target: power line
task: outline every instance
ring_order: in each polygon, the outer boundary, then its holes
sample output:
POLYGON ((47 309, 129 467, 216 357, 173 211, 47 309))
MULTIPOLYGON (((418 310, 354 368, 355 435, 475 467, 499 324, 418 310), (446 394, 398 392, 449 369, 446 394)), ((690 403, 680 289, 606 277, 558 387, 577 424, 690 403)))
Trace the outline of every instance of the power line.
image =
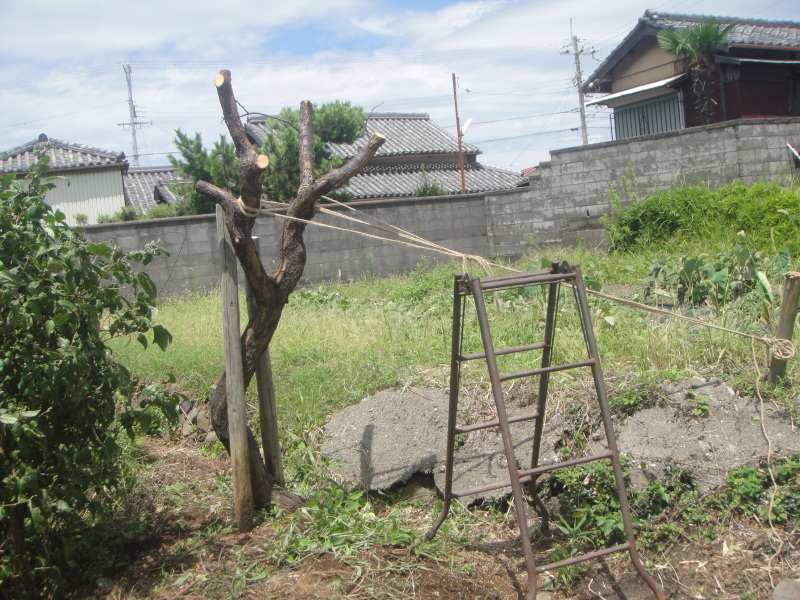
POLYGON ((80 113, 89 112, 123 104, 127 104, 126 100, 118 102, 102 105, 71 112, 57 115, 53 115, 46 117, 13 124, 0 125, 0 128, 22 126, 57 118, 75 115, 80 113))

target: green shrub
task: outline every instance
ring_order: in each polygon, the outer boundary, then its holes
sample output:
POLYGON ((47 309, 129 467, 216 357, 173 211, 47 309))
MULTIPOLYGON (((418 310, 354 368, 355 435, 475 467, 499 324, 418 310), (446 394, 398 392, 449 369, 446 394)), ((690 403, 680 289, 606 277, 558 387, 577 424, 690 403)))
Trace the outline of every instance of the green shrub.
POLYGON ((115 222, 123 222, 134 221, 138 219, 138 214, 135 208, 131 206, 124 206, 112 216, 111 220, 115 222))
POLYGON ((800 191, 797 186, 782 187, 774 183, 763 182, 750 185, 737 182, 714 189, 702 186, 679 187, 657 192, 647 197, 639 199, 622 209, 618 195, 612 191, 612 214, 602 221, 608 233, 611 249, 615 251, 628 251, 634 248, 677 240, 709 244, 719 240, 729 243, 734 239, 752 250, 775 253, 786 247, 796 256, 800 251, 800 191))
POLYGON ((447 192, 443 186, 438 182, 431 179, 422 165, 420 180, 414 190, 413 195, 415 197, 440 196, 447 195, 447 192))
POLYGON ((11 597, 44 596, 55 593, 59 567, 70 564, 76 547, 75 528, 84 517, 102 512, 106 499, 119 482, 117 431, 123 426, 132 435, 138 414, 128 409, 119 414, 118 395, 130 390, 131 378, 127 369, 115 361, 106 343, 112 337, 134 335, 146 346, 151 329, 156 343, 164 349, 172 338, 165 328, 153 325, 156 288, 146 273, 134 273, 130 261, 146 264, 162 250, 155 247, 127 254, 101 243, 92 243, 67 225, 61 212, 54 213, 42 200, 53 184, 40 182, 49 161, 41 155, 29 182, 17 182, 12 175, 0 179, 0 320, 4 328, 0 343, 0 537, 11 540, 0 547, 0 589, 11 590, 11 597))
POLYGON ((159 204, 140 218, 145 219, 154 219, 174 217, 179 216, 176 208, 167 204, 159 204))

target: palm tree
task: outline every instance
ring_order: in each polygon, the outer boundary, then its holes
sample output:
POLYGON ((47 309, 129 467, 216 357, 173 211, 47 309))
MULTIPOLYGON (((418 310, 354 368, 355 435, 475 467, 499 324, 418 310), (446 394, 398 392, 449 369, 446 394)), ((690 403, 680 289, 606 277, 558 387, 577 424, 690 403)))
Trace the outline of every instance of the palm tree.
POLYGON ((735 24, 723 25, 712 18, 702 23, 681 29, 666 29, 659 32, 658 41, 661 48, 670 55, 680 58, 685 56, 689 58, 688 71, 697 114, 702 125, 714 122, 715 104, 713 89, 715 78, 713 54, 725 41, 730 32, 734 29, 735 24))

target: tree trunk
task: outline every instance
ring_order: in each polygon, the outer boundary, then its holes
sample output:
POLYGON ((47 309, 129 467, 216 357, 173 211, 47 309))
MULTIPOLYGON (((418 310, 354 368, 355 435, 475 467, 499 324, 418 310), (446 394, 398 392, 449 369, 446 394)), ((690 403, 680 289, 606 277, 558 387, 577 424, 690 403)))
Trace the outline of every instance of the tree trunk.
MULTIPOLYGON (((280 242, 280 265, 274 273, 267 274, 260 260, 251 234, 255 220, 254 211, 260 208, 262 187, 259 178, 269 162, 265 155, 258 154, 248 140, 238 112, 229 71, 224 70, 217 74, 215 81, 224 119, 235 146, 240 168, 241 200, 229 192, 204 181, 197 181, 195 189, 222 207, 233 247, 253 294, 254 309, 241 338, 245 389, 249 385, 260 357, 268 347, 289 297, 302 275, 306 261, 306 252, 303 235, 307 221, 313 218, 315 204, 319 198, 345 183, 365 166, 386 139, 378 133, 348 162, 318 178, 314 179, 314 140, 311 102, 301 102, 299 129, 301 183, 296 197, 288 205, 287 216, 292 218, 285 221, 280 242)), ((251 479, 255 508, 260 510, 274 501, 290 512, 302 505, 302 497, 277 488, 276 483, 268 473, 261 456, 256 439, 249 427, 247 432, 251 479)), ((224 372, 211 398, 211 420, 219 440, 230 450, 227 410, 226 378, 224 372)))

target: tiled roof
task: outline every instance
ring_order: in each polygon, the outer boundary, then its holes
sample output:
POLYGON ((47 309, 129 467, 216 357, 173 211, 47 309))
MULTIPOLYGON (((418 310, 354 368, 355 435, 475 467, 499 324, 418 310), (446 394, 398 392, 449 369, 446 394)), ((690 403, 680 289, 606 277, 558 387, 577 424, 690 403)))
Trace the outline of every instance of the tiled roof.
POLYGON ((727 17, 695 15, 669 14, 647 9, 634 28, 586 80, 584 90, 590 93, 598 91, 597 86, 604 88, 608 82, 609 73, 626 54, 644 37, 655 36, 663 29, 677 29, 695 25, 713 18, 722 25, 737 24, 727 38, 727 48, 754 46, 770 46, 779 51, 800 48, 800 23, 788 21, 773 21, 727 17))
MULTIPOLYGON (((352 144, 329 144, 328 148, 333 154, 348 159, 377 131, 388 138, 375 155, 378 160, 367 166, 350 180, 347 189, 356 199, 411 197, 421 182, 424 168, 430 181, 440 184, 449 195, 461 193, 461 182, 459 166, 457 162, 458 150, 457 138, 432 121, 427 114, 385 113, 371 115, 366 122, 366 134, 352 144), (432 161, 426 161, 425 157, 438 157, 432 161), (447 159, 448 155, 452 156, 452 163, 447 159)), ((475 146, 461 142, 465 158, 465 178, 467 190, 470 193, 515 188, 521 181, 520 173, 484 166, 475 162, 474 157, 482 152, 475 146)), ((246 126, 247 134, 258 144, 263 144, 267 130, 264 118, 251 118, 246 126)))
POLYGON ((123 179, 126 205, 133 206, 139 213, 147 213, 161 203, 173 204, 176 198, 166 183, 177 183, 190 180, 183 180, 177 175, 175 166, 155 166, 153 167, 130 167, 123 179))
POLYGON ((50 138, 43 134, 38 139, 4 152, 0 152, 0 173, 28 173, 36 161, 36 150, 43 145, 47 148, 47 154, 50 158, 50 171, 56 171, 91 168, 116 167, 124 169, 128 164, 123 152, 118 153, 50 138))
MULTIPOLYGON (((423 170, 430 183, 437 183, 443 187, 448 195, 461 193, 461 181, 459 165, 455 163, 445 164, 369 165, 350 180, 347 190, 357 199, 401 197, 411 197, 423 179, 423 170)), ((468 193, 515 188, 522 180, 519 173, 476 164, 465 166, 465 180, 468 193)))
POLYGON ((787 21, 774 21, 750 19, 741 19, 733 17, 720 17, 661 13, 657 11, 647 10, 640 21, 654 25, 660 29, 675 29, 687 27, 704 22, 712 18, 724 25, 733 24, 737 25, 727 37, 727 45, 753 45, 782 46, 800 48, 800 23, 787 21))
MULTIPOLYGON (((328 148, 333 154, 346 158, 352 157, 361 146, 376 132, 383 134, 388 139, 378 150, 376 157, 458 154, 457 138, 432 121, 427 114, 384 113, 370 115, 365 124, 367 134, 352 144, 329 144, 328 148)), ((247 132, 257 142, 262 143, 266 132, 264 118, 251 118, 248 123, 247 132)), ((481 152, 476 146, 462 142, 463 153, 475 155, 481 152)))

